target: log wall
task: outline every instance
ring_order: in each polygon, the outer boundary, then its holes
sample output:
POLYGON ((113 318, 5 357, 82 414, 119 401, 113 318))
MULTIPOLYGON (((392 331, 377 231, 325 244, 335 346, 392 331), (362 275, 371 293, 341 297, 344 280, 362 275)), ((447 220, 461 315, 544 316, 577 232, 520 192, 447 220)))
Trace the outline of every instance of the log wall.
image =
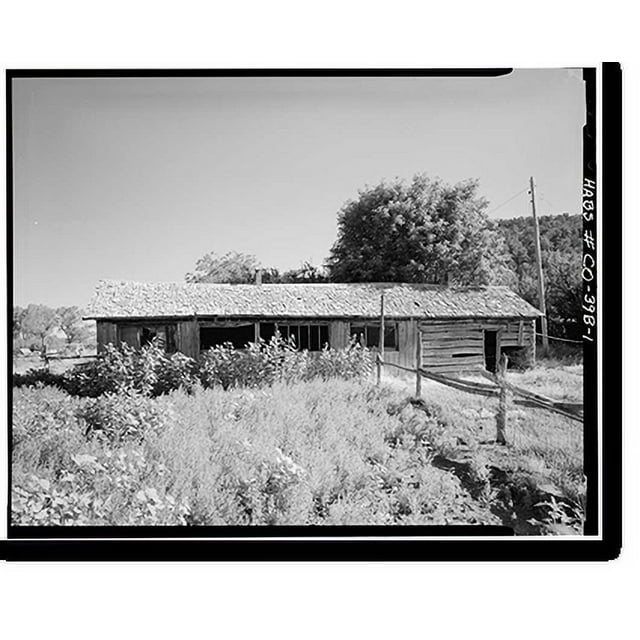
POLYGON ((496 319, 433 320, 423 321, 419 323, 423 344, 422 356, 424 369, 439 372, 471 370, 485 367, 485 331, 497 331, 496 356, 498 360, 502 348, 510 348, 535 347, 535 326, 533 320, 523 319, 496 319))

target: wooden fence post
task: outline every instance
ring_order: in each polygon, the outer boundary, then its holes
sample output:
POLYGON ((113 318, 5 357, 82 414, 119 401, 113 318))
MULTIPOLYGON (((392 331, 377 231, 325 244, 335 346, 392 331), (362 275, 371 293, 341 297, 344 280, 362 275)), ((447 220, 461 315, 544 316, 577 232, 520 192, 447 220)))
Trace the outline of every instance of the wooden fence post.
POLYGON ((382 366, 381 359, 379 354, 376 354, 376 382, 377 386, 380 386, 381 382, 381 372, 382 366))
POLYGON ((422 376, 420 370, 422 366, 422 336, 419 325, 417 330, 416 349, 416 398, 421 398, 421 384, 422 376))
POLYGON ((499 397, 499 403, 496 418, 497 428, 496 441, 498 444, 507 445, 506 432, 508 420, 508 403, 506 379, 506 373, 508 361, 507 355, 503 353, 497 366, 496 381, 500 388, 499 397))
POLYGON ((377 385, 380 385, 381 381, 381 376, 383 363, 384 345, 385 310, 384 305, 384 293, 385 292, 381 293, 380 306, 380 318, 379 349, 377 361, 377 385))

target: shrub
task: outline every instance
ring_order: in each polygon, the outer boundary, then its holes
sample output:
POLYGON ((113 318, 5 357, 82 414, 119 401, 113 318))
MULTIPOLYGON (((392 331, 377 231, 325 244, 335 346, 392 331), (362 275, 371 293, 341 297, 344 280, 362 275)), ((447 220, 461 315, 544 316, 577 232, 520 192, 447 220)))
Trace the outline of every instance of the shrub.
POLYGON ((99 451, 96 455, 78 454, 71 456, 71 464, 54 479, 32 474, 16 479, 12 492, 12 525, 174 525, 185 524, 188 508, 169 494, 148 483, 164 473, 163 467, 149 463, 139 449, 117 451, 99 451))
POLYGON ((172 408, 166 402, 162 402, 146 397, 135 391, 129 390, 116 394, 108 393, 96 398, 88 398, 78 409, 76 415, 83 422, 85 435, 97 435, 116 442, 127 440, 142 441, 149 435, 161 429, 173 416, 172 408))
POLYGON ((147 396, 156 396, 180 388, 191 390, 198 382, 198 366, 194 360, 180 353, 166 354, 155 340, 138 351, 125 343, 119 349, 110 344, 105 346, 105 352, 90 363, 76 366, 64 375, 64 384, 68 392, 74 395, 96 397, 106 393, 134 391, 147 396))
POLYGON ((65 389, 65 384, 64 375, 52 373, 46 368, 31 368, 25 374, 13 373, 13 388, 25 387, 46 386, 56 387, 61 389, 65 389))
POLYGON ((371 375, 373 368, 373 360, 372 353, 367 349, 359 344, 354 337, 348 348, 342 350, 324 349, 315 357, 310 358, 306 379, 320 377, 324 379, 335 378, 349 379, 358 378, 366 378, 371 375))
POLYGON ((248 345, 246 349, 238 350, 230 343, 212 348, 204 354, 200 363, 182 353, 166 354, 155 340, 138 351, 125 343, 121 346, 106 345, 104 352, 91 362, 77 365, 61 375, 49 373, 46 369, 34 370, 22 375, 14 374, 14 386, 57 386, 75 396, 95 398, 108 393, 134 392, 153 397, 181 389, 191 392, 200 384, 206 387, 220 386, 224 388, 269 386, 277 382, 289 382, 309 380, 315 378, 337 378, 348 379, 369 377, 373 364, 372 353, 354 341, 345 349, 337 350, 326 348, 320 352, 299 351, 292 340, 285 340, 277 333, 268 343, 263 340, 248 345))
POLYGON ((13 399, 12 431, 13 459, 29 467, 43 469, 64 468, 69 462, 70 453, 78 449, 83 443, 82 426, 78 423, 77 414, 81 400, 71 397, 63 391, 55 388, 23 388, 14 390, 13 399))
POLYGON ((141 383, 145 381, 147 372, 141 371, 140 364, 146 362, 140 359, 139 354, 125 343, 119 349, 110 344, 105 346, 105 351, 94 360, 88 363, 75 366, 64 374, 65 380, 65 387, 69 394, 86 397, 96 397, 106 393, 113 393, 124 390, 139 388, 141 383))
POLYGON ((193 359, 179 352, 177 352, 168 357, 165 353, 155 365, 157 377, 151 393, 155 396, 168 393, 173 390, 182 389, 190 393, 199 383, 199 367, 197 362, 193 359))
POLYGON ((256 343, 249 344, 245 350, 236 350, 231 343, 212 348, 204 354, 201 366, 201 379, 205 387, 221 386, 225 389, 232 387, 254 387, 270 385, 279 382, 289 382, 308 380, 316 378, 338 378, 347 379, 368 377, 371 373, 373 364, 371 352, 361 346, 354 340, 348 348, 340 350, 326 348, 318 353, 297 350, 292 340, 285 341, 278 333, 268 342, 261 340, 256 343))
POLYGON ((205 387, 221 386, 225 389, 232 387, 254 387, 272 384, 277 381, 290 381, 303 378, 307 367, 307 352, 298 352, 291 340, 286 341, 277 333, 269 342, 260 339, 257 343, 250 343, 245 350, 237 350, 229 343, 209 349, 203 356, 201 364, 201 380, 205 387))

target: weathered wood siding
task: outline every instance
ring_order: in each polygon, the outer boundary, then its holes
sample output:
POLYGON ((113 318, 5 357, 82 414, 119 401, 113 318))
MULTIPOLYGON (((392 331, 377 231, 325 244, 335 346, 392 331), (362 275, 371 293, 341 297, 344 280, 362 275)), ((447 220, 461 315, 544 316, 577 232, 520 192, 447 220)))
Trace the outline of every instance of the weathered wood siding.
POLYGON ((118 342, 117 333, 117 328, 116 323, 102 320, 98 320, 96 324, 97 336, 97 349, 99 353, 103 352, 106 345, 110 343, 117 347, 118 342))
MULTIPOLYGON (((384 356, 384 361, 389 362, 407 367, 415 367, 416 363, 416 352, 417 324, 417 320, 402 320, 396 322, 398 334, 398 351, 385 349, 384 356)), ((389 372, 394 371, 389 368, 389 372)))
MULTIPOLYGON (((488 319, 386 320, 397 324, 398 338, 398 350, 385 349, 384 357, 385 361, 412 368, 416 365, 416 342, 419 330, 423 336, 422 365, 424 369, 442 372, 469 370, 485 367, 485 331, 497 331, 497 358, 503 348, 529 347, 532 363, 535 356, 535 321, 531 319, 492 318, 488 319)), ((229 319, 193 318, 189 319, 173 319, 176 326, 175 338, 177 350, 193 358, 198 358, 200 353, 200 327, 226 323, 229 319)), ((133 320, 123 320, 118 323, 106 320, 97 320, 97 335, 98 351, 102 352, 107 343, 119 345, 118 324, 124 326, 142 322, 133 320)), ((346 319, 328 320, 330 347, 334 349, 344 348, 349 345, 351 320, 346 319)), ((313 322, 313 318, 290 319, 297 322, 313 322)), ((374 325, 376 318, 358 319, 374 325)), ((241 320, 245 324, 249 322, 259 322, 259 318, 241 320)))
POLYGON ((333 349, 340 349, 348 346, 350 337, 350 323, 347 321, 336 320, 329 323, 329 346, 333 349))
POLYGON ((192 319, 177 322, 176 339, 176 346, 177 350, 192 358, 197 359, 200 353, 200 345, 199 324, 197 320, 192 319))
POLYGON ((496 319, 435 320, 421 321, 420 326, 423 342, 423 368, 434 371, 445 372, 484 368, 485 364, 484 339, 486 331, 497 331, 496 354, 499 359, 501 348, 518 347, 535 347, 534 321, 524 319, 496 319))

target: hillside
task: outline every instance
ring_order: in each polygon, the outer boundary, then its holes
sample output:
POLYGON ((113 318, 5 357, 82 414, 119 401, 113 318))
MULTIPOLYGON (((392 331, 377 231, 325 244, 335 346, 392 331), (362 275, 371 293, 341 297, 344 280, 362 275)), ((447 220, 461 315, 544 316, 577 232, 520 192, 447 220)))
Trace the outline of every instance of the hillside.
MULTIPOLYGON (((541 250, 547 297, 547 310, 550 334, 560 337, 579 339, 581 332, 579 320, 581 314, 582 297, 581 264, 582 253, 581 238, 582 218, 578 215, 565 214, 539 217, 541 250)), ((535 259, 535 250, 532 218, 529 216, 496 221, 498 229, 502 232, 517 276, 517 289, 519 294, 529 302, 538 305, 535 259)))

